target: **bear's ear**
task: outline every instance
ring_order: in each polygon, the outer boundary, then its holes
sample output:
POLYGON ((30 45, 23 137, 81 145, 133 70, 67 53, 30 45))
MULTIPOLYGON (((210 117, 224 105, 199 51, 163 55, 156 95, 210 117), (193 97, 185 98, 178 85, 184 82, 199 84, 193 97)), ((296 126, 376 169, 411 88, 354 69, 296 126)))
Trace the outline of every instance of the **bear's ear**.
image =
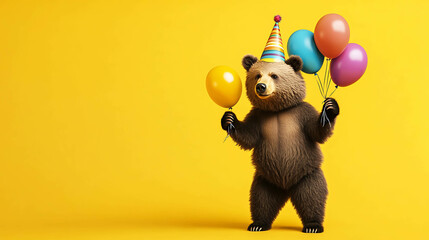
POLYGON ((294 70, 296 72, 300 71, 302 69, 303 65, 302 59, 298 56, 294 55, 292 55, 284 62, 287 64, 291 66, 294 70))
POLYGON ((257 62, 258 60, 255 56, 251 55, 247 55, 242 59, 242 63, 243 67, 247 70, 245 71, 249 71, 249 70, 253 64, 257 62))

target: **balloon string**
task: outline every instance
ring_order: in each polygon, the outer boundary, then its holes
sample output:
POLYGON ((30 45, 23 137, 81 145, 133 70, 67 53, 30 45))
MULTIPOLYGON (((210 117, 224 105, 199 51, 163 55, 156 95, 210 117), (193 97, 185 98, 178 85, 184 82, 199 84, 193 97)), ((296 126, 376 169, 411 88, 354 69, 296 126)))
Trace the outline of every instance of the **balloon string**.
MULTIPOLYGON (((325 70, 324 76, 323 89, 322 87, 324 93, 326 90, 326 79, 327 81, 326 77, 328 76, 326 76, 328 71, 329 59, 328 57, 325 70)), ((325 97, 325 95, 322 96, 325 97)))
POLYGON ((334 92, 338 89, 338 85, 336 85, 335 88, 328 97, 331 97, 334 92))
POLYGON ((227 128, 227 134, 223 142, 225 142, 230 135, 230 134, 233 128, 234 129, 235 129, 234 125, 232 123, 228 125, 227 128))
MULTIPOLYGON (((323 103, 325 103, 327 98, 331 96, 337 90, 338 86, 336 85, 334 90, 328 95, 330 88, 331 83, 332 81, 330 73, 330 68, 331 60, 329 57, 327 60, 324 77, 323 84, 321 83, 320 78, 317 74, 315 74, 319 79, 320 84, 322 87, 320 88, 319 86, 319 90, 322 89, 321 94, 324 99, 322 103, 323 103)), ((320 119, 320 122, 323 128, 328 122, 330 128, 331 127, 332 127, 331 123, 328 117, 326 112, 327 106, 324 104, 323 107, 320 119)), ((318 87, 319 85, 319 83, 318 82, 318 87)))
POLYGON ((318 74, 316 73, 314 74, 316 79, 316 83, 317 83, 320 94, 323 96, 323 94, 321 89, 321 85, 320 78, 318 78, 318 74))
MULTIPOLYGON (((327 98, 331 96, 335 92, 338 87, 339 86, 335 86, 335 89, 328 95, 331 83, 332 82, 330 73, 330 69, 331 59, 327 57, 327 61, 325 70, 323 84, 318 74, 316 72, 315 75, 318 80, 317 82, 318 84, 319 90, 321 94, 324 99, 322 103, 323 103, 325 103, 327 98)), ((332 127, 331 123, 327 115, 326 110, 327 106, 324 104, 323 107, 320 119, 320 123, 323 127, 328 123, 330 128, 331 127, 332 127)))
MULTIPOLYGON (((327 81, 328 83, 325 94, 325 100, 327 97, 327 95, 329 91, 331 81, 330 74, 330 67, 327 67, 328 71, 327 69, 328 74, 327 81)), ((327 65, 330 65, 331 61, 331 59, 328 59, 327 65)))
POLYGON ((323 91, 322 82, 319 75, 317 73, 317 77, 321 87, 321 95, 323 98, 323 91))

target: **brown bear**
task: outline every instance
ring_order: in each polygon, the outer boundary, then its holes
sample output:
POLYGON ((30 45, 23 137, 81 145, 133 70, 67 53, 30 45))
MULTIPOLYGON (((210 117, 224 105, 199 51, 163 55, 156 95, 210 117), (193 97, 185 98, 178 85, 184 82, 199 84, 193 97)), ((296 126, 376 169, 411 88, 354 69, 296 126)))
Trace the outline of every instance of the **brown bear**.
POLYGON ((324 143, 332 133, 336 117, 339 113, 339 107, 336 101, 330 97, 325 100, 324 107, 329 122, 322 124, 322 115, 318 113, 312 105, 303 101, 306 94, 306 85, 300 72, 303 63, 300 57, 292 56, 283 62, 269 62, 259 61, 255 56, 247 55, 242 59, 242 64, 247 72, 246 85, 247 95, 253 107, 242 122, 236 119, 235 114, 229 111, 225 113, 221 120, 222 129, 229 131, 232 138, 242 149, 249 150, 253 149, 252 162, 255 167, 255 172, 250 194, 251 215, 253 223, 248 226, 248 231, 262 231, 269 230, 274 220, 286 202, 290 198, 303 224, 303 232, 310 233, 320 233, 324 231, 323 225, 326 198, 328 193, 325 179, 321 167, 323 156, 319 147, 319 143, 324 143))

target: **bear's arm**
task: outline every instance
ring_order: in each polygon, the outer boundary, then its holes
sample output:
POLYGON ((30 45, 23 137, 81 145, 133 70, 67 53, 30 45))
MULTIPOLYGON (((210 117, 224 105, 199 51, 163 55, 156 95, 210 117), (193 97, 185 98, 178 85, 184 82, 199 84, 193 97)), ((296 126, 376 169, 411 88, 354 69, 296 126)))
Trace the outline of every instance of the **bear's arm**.
POLYGON ((231 132, 231 137, 241 148, 245 150, 249 150, 253 149, 256 145, 260 138, 260 127, 258 117, 258 109, 253 108, 247 115, 243 121, 239 121, 237 118, 234 122, 235 131, 231 132))
POLYGON ((323 143, 332 135, 333 131, 332 131, 335 124, 335 119, 329 123, 327 123, 323 127, 320 120, 322 115, 311 105, 305 102, 302 107, 301 118, 304 125, 304 131, 307 137, 312 141, 320 143, 323 143))

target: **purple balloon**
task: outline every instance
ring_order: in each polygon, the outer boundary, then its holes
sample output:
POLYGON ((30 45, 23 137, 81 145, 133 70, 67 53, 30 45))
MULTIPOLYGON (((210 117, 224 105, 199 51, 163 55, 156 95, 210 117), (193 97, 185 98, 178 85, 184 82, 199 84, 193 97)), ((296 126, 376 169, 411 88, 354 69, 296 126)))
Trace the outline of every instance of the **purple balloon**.
POLYGON ((343 87, 347 86, 352 84, 361 78, 365 71, 367 66, 367 55, 364 49, 360 45, 353 43, 349 43, 346 47, 344 51, 336 58, 332 59, 330 67, 330 71, 333 82, 337 85, 343 87))

